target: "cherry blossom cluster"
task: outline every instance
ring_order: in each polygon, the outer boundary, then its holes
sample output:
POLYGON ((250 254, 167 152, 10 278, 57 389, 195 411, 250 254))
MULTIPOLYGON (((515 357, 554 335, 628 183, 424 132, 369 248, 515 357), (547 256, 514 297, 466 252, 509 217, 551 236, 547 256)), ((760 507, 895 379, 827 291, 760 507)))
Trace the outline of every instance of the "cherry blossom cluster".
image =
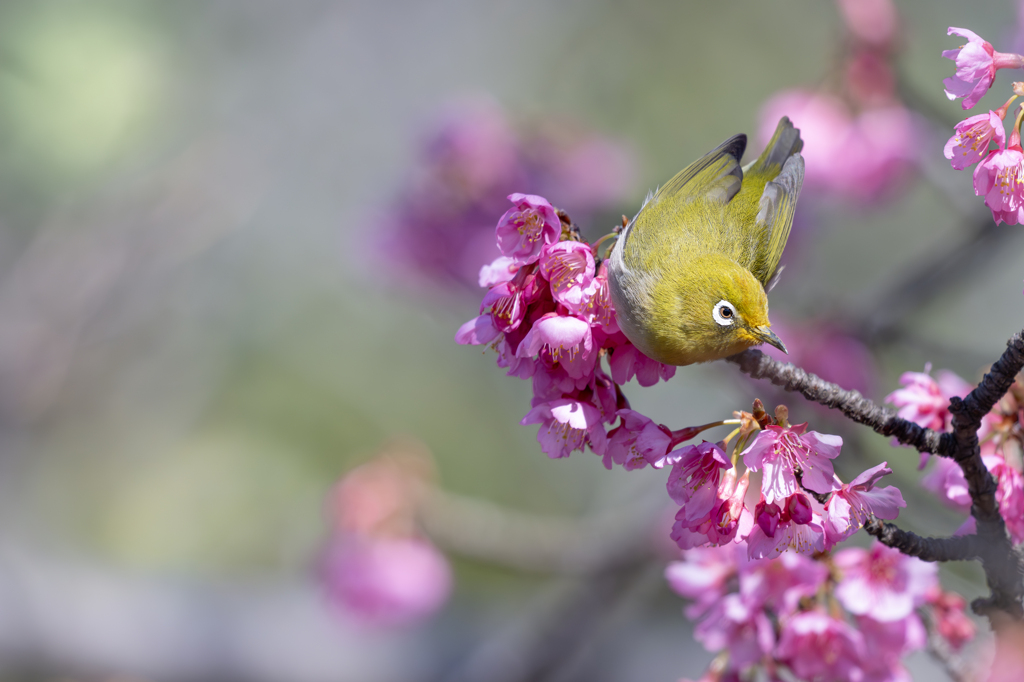
POLYGON ((778 92, 765 102, 759 115, 759 136, 763 144, 769 140, 781 115, 787 115, 799 129, 805 143, 802 152, 806 165, 804 191, 851 199, 861 204, 899 195, 903 180, 911 174, 919 147, 919 127, 899 96, 894 69, 894 59, 900 47, 900 20, 892 0, 837 0, 846 35, 838 62, 817 89, 795 88, 778 92))
POLYGON ((398 277, 417 276, 415 284, 422 284, 422 278, 444 285, 475 286, 479 264, 498 256, 492 235, 493 217, 503 212, 508 188, 523 188, 530 192, 560 197, 580 219, 609 208, 626 199, 635 174, 632 154, 625 144, 591 132, 570 121, 546 118, 530 121, 528 126, 516 126, 497 103, 484 97, 450 102, 423 135, 416 160, 392 207, 374 220, 372 252, 380 254, 398 277))
POLYGON ((734 419, 673 430, 630 408, 620 387, 634 377, 643 387, 674 376, 675 368, 651 360, 629 343, 616 324, 604 263, 598 265, 593 247, 579 238, 568 217, 538 195, 510 194, 513 205, 497 223, 496 240, 502 256, 480 270, 480 285, 488 288, 477 315, 456 332, 457 343, 492 346, 508 375, 531 380, 534 398, 521 424, 539 424, 538 442, 550 458, 562 458, 587 448, 601 457, 607 469, 617 464, 628 470, 650 467, 668 470, 667 491, 679 506, 671 536, 681 549, 743 543, 752 559, 774 557, 789 549, 805 554, 826 551, 858 530, 871 516, 894 520, 905 503, 898 489, 877 485, 891 471, 883 462, 845 484, 835 473, 832 462, 841 452, 842 438, 807 430, 807 424, 791 425, 783 405, 770 417, 758 400, 751 413, 735 412, 734 419), (730 423, 739 425, 725 440, 677 447, 708 428, 730 423), (750 490, 752 473, 761 490, 750 490))
POLYGON ((432 472, 432 459, 424 447, 416 442, 396 441, 368 462, 349 471, 329 494, 326 513, 331 535, 323 550, 319 567, 321 582, 331 601, 348 618, 367 626, 386 627, 412 624, 432 615, 446 603, 452 588, 451 569, 445 556, 416 528, 417 507, 426 491, 427 482, 432 472))
MULTIPOLYGON (((1024 386, 1019 379, 984 418, 979 433, 983 461, 997 483, 996 498, 1010 536, 1015 544, 1024 543, 1024 410, 1024 386)), ((925 427, 940 431, 951 431, 950 397, 965 397, 974 387, 950 371, 940 371, 935 379, 930 374, 930 368, 926 367, 924 372, 905 372, 899 380, 903 387, 891 393, 886 400, 899 407, 899 416, 925 427)), ((948 505, 966 513, 970 511, 971 501, 966 480, 960 465, 948 458, 931 456, 925 453, 920 460, 922 469, 930 459, 935 459, 934 467, 922 478, 922 485, 936 494, 948 505)), ((968 517, 959 533, 974 533, 974 517, 968 517)))
MULTIPOLYGON (((973 184, 976 195, 984 197, 996 223, 1018 224, 1024 220, 1024 153, 1021 146, 1020 127, 1022 112, 1018 113, 1007 141, 1004 122, 1010 106, 1024 91, 1021 83, 1014 83, 1014 94, 1000 108, 967 118, 956 125, 954 134, 945 145, 944 153, 954 169, 963 170, 974 164, 973 184)), ((943 56, 955 61, 955 75, 944 80, 946 94, 950 99, 963 98, 963 110, 973 108, 992 86, 995 74, 1000 69, 1019 69, 1024 67, 1024 55, 996 52, 991 44, 968 29, 950 27, 947 33, 967 39, 967 43, 957 49, 944 51, 943 56)))
POLYGON ((685 609, 686 616, 698 622, 694 636, 710 651, 718 654, 701 682, 748 679, 785 679, 863 681, 910 681, 910 676, 900 661, 906 654, 926 648, 929 629, 955 652, 974 636, 974 623, 966 616, 964 599, 940 589, 936 567, 875 542, 869 549, 847 548, 832 554, 816 554, 811 557, 788 553, 774 561, 751 559, 736 545, 684 551, 682 560, 668 565, 665 577, 674 591, 694 602, 685 609))

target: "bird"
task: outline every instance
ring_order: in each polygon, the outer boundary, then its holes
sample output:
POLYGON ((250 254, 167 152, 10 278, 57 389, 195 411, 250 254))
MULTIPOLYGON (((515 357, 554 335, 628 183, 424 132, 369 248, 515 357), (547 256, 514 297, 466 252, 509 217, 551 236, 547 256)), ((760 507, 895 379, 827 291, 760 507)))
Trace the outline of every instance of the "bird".
POLYGON ((782 118, 761 156, 745 166, 740 166, 747 142, 746 134, 735 135, 684 169, 656 191, 648 194, 638 213, 620 232, 607 263, 609 291, 621 331, 638 350, 661 363, 680 366, 720 359, 764 343, 787 352, 784 342, 770 329, 767 295, 781 272, 779 263, 788 238, 804 175, 803 140, 787 116, 782 118))

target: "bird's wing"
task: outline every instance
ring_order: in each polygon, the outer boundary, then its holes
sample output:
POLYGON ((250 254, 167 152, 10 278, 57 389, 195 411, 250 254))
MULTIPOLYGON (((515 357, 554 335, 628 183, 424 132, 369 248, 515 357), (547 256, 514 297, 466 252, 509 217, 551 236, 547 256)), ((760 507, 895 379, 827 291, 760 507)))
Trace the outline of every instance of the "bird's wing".
POLYGON ((740 134, 728 139, 713 150, 688 166, 677 174, 658 190, 648 203, 652 204, 669 203, 681 205, 698 198, 713 199, 724 204, 731 200, 740 189, 743 177, 743 171, 739 163, 744 153, 747 141, 746 135, 740 134))
POLYGON ((804 161, 800 153, 795 153, 786 160, 781 172, 772 180, 766 183, 755 219, 755 232, 761 235, 761 242, 756 251, 756 256, 750 268, 752 273, 763 285, 767 286, 777 268, 790 233, 797 201, 804 177, 804 161))

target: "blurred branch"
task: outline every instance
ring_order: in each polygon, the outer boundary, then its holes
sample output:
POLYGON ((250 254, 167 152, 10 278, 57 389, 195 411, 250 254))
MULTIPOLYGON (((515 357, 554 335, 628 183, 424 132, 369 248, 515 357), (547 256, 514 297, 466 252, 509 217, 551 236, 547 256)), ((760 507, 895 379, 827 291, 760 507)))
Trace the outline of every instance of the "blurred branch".
POLYGON ((511 510, 480 500, 435 490, 422 506, 420 519, 428 535, 442 547, 457 554, 514 569, 532 573, 584 575, 608 570, 612 567, 650 559, 655 555, 651 519, 663 507, 660 503, 656 507, 648 501, 626 507, 601 512, 585 520, 535 515, 511 510))
POLYGON ((948 676, 955 682, 972 682, 973 677, 968 666, 962 657, 953 651, 946 639, 939 633, 931 616, 926 613, 923 618, 927 635, 927 652, 942 665, 948 676))

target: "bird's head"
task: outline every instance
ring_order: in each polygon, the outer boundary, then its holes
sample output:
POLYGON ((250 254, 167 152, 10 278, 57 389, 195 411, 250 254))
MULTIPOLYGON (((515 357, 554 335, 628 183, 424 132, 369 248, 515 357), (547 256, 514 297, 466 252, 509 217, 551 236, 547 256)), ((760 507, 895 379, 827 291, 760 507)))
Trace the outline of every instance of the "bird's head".
POLYGON ((750 271, 722 254, 708 254, 698 256, 667 272, 654 293, 654 322, 658 354, 673 364, 710 361, 740 352, 750 347, 766 343, 786 352, 784 344, 771 330, 768 315, 767 297, 763 287, 750 271))

